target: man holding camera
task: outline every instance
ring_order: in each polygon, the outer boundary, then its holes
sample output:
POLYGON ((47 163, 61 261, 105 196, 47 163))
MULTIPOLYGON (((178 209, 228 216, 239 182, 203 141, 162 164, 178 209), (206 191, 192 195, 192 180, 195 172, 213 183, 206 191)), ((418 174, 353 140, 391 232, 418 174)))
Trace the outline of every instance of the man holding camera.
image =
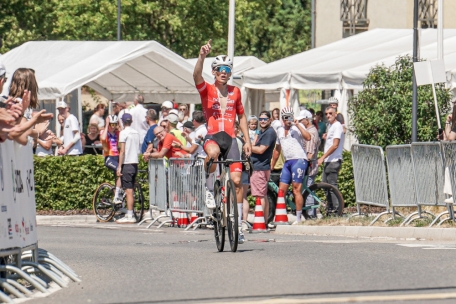
POLYGON ((293 109, 289 107, 284 107, 281 112, 281 116, 283 121, 283 127, 279 127, 277 130, 277 140, 272 162, 271 167, 274 168, 276 162, 282 150, 285 161, 280 178, 279 189, 286 193, 291 182, 295 200, 297 220, 293 224, 301 223, 302 208, 303 206, 302 185, 308 164, 308 161, 304 140, 308 141, 311 139, 311 135, 301 123, 295 119, 293 109))

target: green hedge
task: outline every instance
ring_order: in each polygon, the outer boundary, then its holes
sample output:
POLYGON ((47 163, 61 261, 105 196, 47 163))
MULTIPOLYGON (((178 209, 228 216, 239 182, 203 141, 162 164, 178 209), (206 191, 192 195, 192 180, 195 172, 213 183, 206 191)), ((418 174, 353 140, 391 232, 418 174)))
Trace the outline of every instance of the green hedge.
MULTIPOLYGON (((113 173, 104 166, 104 158, 100 156, 85 155, 80 157, 72 157, 68 156, 60 157, 34 157, 35 175, 36 203, 37 210, 60 210, 91 209, 93 195, 98 185, 103 182, 109 182, 113 183, 114 179, 113 173)), ((345 206, 355 205, 354 179, 351 156, 350 152, 344 152, 343 156, 344 160, 342 166, 339 176, 339 188, 345 200, 345 206)), ((148 206, 149 196, 149 188, 146 182, 142 182, 145 199, 145 205, 148 206)), ((147 169, 147 165, 141 160, 139 166, 141 170, 147 169)), ((321 180, 321 166, 317 181, 321 180)))
MULTIPOLYGON (((114 183, 114 174, 104 166, 104 158, 100 156, 85 155, 80 157, 73 157, 69 156, 59 157, 34 157, 36 200, 36 206, 37 210, 63 210, 86 209, 92 209, 92 199, 95 191, 100 183, 105 182, 114 183)), ((142 183, 145 199, 145 205, 148 206, 149 194, 148 187, 147 182, 142 183)), ((147 168, 146 164, 141 159, 139 167, 142 170, 147 168)))

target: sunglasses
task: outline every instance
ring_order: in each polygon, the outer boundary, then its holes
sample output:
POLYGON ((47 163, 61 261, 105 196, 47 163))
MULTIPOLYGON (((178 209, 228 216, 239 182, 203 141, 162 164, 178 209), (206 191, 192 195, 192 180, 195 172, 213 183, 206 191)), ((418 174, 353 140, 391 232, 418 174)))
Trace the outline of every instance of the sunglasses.
POLYGON ((330 113, 325 113, 326 116, 332 116, 334 114, 330 113))
POLYGON ((260 123, 261 122, 265 122, 269 121, 269 118, 259 118, 260 123))
POLYGON ((228 66, 218 66, 220 67, 216 67, 215 70, 220 73, 224 72, 228 74, 231 73, 231 68, 228 66))
POLYGON ((282 116, 282 119, 285 120, 293 119, 293 116, 282 116))
POLYGON ((186 111, 186 108, 180 108, 179 111, 186 111))
POLYGON ((110 123, 109 125, 112 127, 117 127, 117 124, 115 123, 110 123))

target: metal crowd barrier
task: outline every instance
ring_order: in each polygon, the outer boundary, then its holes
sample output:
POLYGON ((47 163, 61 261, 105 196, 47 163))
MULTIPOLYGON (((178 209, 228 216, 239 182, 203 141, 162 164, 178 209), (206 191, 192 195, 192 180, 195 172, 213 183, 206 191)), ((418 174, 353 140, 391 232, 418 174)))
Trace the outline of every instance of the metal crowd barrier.
POLYGON ((205 219, 207 214, 205 200, 205 189, 206 181, 204 167, 204 161, 201 159, 175 158, 169 159, 168 178, 168 201, 171 218, 179 227, 185 227, 189 228, 195 225, 195 230, 205 219), (189 214, 192 216, 190 221, 187 219, 189 214))
POLYGON ((355 190, 358 214, 356 215, 361 215, 360 206, 362 204, 383 207, 387 209, 378 216, 370 223, 371 225, 381 217, 382 215, 390 213, 386 180, 386 172, 384 158, 384 154, 382 148, 378 146, 363 145, 359 144, 354 144, 351 149, 355 184, 355 190))
POLYGON ((395 207, 417 207, 417 201, 415 183, 415 177, 411 152, 411 144, 405 145, 392 145, 386 147, 386 157, 387 163, 388 181, 390 192, 392 212, 393 217, 390 219, 394 219, 396 214, 402 217, 404 217, 395 210, 395 207))
POLYGON ((150 159, 148 163, 149 179, 149 217, 144 218, 138 225, 140 225, 147 221, 153 221, 146 227, 149 228, 156 223, 162 224, 161 219, 165 217, 170 217, 166 214, 167 210, 167 189, 166 166, 166 160, 162 158, 160 159, 150 159), (157 218, 154 218, 154 211, 158 212, 157 218))
POLYGON ((440 143, 436 142, 429 142, 427 143, 412 143, 411 148, 411 152, 414 170, 415 184, 417 203, 418 210, 409 215, 405 220, 403 224, 407 225, 416 219, 422 218, 424 213, 434 217, 436 216, 430 212, 422 210, 421 206, 445 206, 445 196, 443 191, 444 181, 444 166, 440 143))

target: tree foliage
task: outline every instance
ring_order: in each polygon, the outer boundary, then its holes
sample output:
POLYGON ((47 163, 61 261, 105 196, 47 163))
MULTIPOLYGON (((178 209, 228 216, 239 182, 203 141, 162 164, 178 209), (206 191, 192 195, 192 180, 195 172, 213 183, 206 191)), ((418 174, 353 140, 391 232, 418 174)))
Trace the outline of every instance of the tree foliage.
MULTIPOLYGON (((395 65, 389 67, 379 65, 372 68, 363 84, 363 90, 356 96, 351 99, 348 106, 348 110, 350 118, 350 129, 356 136, 360 143, 385 147, 389 145, 410 143, 412 134, 412 86, 413 62, 411 56, 401 56, 396 59, 395 65)), ((419 141, 430 141, 435 140, 438 130, 432 89, 431 85, 418 86, 418 104, 417 133, 419 141)), ((450 108, 450 91, 444 88, 444 84, 436 84, 436 92, 440 117, 442 124, 450 108)))
MULTIPOLYGON (((196 57, 200 48, 209 38, 213 40, 213 53, 226 53, 228 26, 228 1, 208 0, 122 0, 121 31, 123 40, 155 40, 186 58, 196 57)), ((117 40, 117 1, 107 0, 49 0, 45 1, 27 0, 10 0, 0 3, 0 10, 3 16, 0 20, 0 35, 2 39, 1 54, 27 41, 34 40, 117 40)), ((236 0, 236 55, 252 55, 269 62, 309 49, 310 39, 310 0, 236 0)))

